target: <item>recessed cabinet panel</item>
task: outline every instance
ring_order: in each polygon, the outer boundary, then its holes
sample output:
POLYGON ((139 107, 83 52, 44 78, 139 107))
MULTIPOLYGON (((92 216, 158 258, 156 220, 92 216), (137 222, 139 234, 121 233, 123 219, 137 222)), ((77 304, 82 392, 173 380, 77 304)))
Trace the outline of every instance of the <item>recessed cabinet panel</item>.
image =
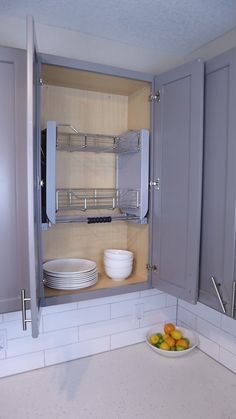
POLYGON ((0 293, 0 313, 5 313, 11 311, 19 310, 21 305, 20 298, 20 292, 21 288, 26 288, 28 293, 28 283, 27 279, 28 275, 26 263, 27 257, 26 249, 27 243, 26 231, 27 221, 27 213, 26 211, 27 199, 25 183, 26 173, 26 159, 25 155, 26 143, 26 131, 25 127, 26 111, 26 55, 25 51, 0 47, 0 125, 1 129, 0 142, 1 151, 0 158, 0 188, 1 192, 0 205, 0 217, 1 221, 0 228, 0 264, 1 268, 0 293))
POLYGON ((157 270, 153 273, 154 283, 156 287, 171 294, 191 302, 196 302, 198 285, 198 274, 200 231, 201 205, 202 159, 203 93, 203 63, 199 60, 158 77, 156 81, 156 90, 160 93, 155 113, 156 139, 156 145, 154 149, 154 181, 157 180, 157 184, 153 188, 153 217, 152 248, 153 264, 157 265, 157 270))
POLYGON ((235 278, 235 225, 236 189, 235 185, 236 179, 236 142, 235 138, 236 126, 235 110, 236 106, 236 50, 232 50, 206 63, 205 86, 204 168, 203 189, 202 226, 200 283, 199 300, 204 303, 220 311, 225 310, 227 314, 232 315, 234 311, 233 302, 233 282, 235 278))

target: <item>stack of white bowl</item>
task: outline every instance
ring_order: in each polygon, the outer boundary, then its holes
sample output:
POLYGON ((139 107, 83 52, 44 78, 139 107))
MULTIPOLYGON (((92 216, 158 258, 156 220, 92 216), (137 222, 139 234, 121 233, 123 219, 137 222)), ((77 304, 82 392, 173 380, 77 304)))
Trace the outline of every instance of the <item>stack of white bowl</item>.
POLYGON ((133 265, 133 252, 125 250, 113 249, 108 249, 104 251, 104 266, 106 274, 112 279, 118 281, 124 280, 125 279, 129 277, 132 271, 133 265))

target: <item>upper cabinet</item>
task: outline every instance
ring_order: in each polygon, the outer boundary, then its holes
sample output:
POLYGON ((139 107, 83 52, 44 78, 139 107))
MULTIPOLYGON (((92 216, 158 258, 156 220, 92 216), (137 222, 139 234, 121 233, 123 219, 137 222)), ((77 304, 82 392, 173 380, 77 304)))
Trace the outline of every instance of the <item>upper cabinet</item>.
POLYGON ((200 59, 157 77, 155 82, 157 101, 154 116, 155 129, 153 173, 153 192, 152 215, 153 224, 152 231, 152 253, 156 268, 153 274, 153 283, 157 288, 193 303, 197 302, 200 237, 202 175, 203 121, 204 66, 200 59))
POLYGON ((20 292, 21 288, 29 289, 28 282, 27 255, 26 249, 27 245, 27 192, 25 183, 27 178, 26 167, 26 128, 25 124, 26 116, 26 55, 25 51, 0 47, 0 124, 1 128, 0 143, 1 150, 0 157, 0 188, 1 192, 0 207, 0 250, 1 281, 0 288, 0 313, 15 310, 19 310, 21 305, 20 298, 20 292))
POLYGON ((200 284, 199 297, 200 301, 212 307, 233 317, 235 313, 235 256, 236 194, 236 121, 235 113, 236 107, 236 50, 232 50, 207 62, 205 68, 205 90, 204 141, 204 160, 203 193, 201 251, 200 284))

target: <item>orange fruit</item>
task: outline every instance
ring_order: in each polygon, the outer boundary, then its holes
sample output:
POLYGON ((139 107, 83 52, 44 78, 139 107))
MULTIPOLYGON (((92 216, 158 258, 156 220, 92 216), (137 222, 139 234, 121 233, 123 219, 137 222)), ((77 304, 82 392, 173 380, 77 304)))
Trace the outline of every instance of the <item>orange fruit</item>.
POLYGON ((170 348, 170 347, 166 342, 162 342, 159 347, 160 349, 164 350, 168 350, 169 352, 170 348))
POLYGON ((176 343, 175 338, 174 340, 171 336, 167 335, 167 336, 164 340, 170 347, 170 348, 174 347, 176 343))
POLYGON ((172 323, 166 323, 164 326, 164 330, 165 334, 166 334, 170 335, 172 331, 176 330, 175 329, 175 325, 172 323))
POLYGON ((189 344, 188 344, 187 340, 186 340, 182 338, 180 339, 176 342, 176 347, 182 347, 183 349, 187 349, 189 348, 189 344))
POLYGON ((178 340, 182 338, 182 332, 180 330, 176 329, 175 330, 171 332, 171 337, 175 339, 176 340, 178 340))

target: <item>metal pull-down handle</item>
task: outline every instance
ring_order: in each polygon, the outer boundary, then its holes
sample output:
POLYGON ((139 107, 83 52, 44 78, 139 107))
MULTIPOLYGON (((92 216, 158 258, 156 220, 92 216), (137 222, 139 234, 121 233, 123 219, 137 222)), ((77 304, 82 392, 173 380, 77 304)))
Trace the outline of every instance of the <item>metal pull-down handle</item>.
POLYGON ((236 281, 233 281, 232 288, 232 295, 231 310, 231 317, 234 318, 234 312, 236 307, 235 306, 236 290, 236 281))
POLYGON ((211 280, 212 282, 218 298, 219 300, 220 305, 222 309, 223 313, 227 313, 226 312, 223 301, 218 289, 220 285, 219 283, 216 283, 216 281, 213 275, 211 278, 211 280))
POLYGON ((26 302, 31 300, 30 298, 26 298, 25 295, 25 289, 22 289, 21 292, 21 297, 22 313, 22 324, 24 332, 26 329, 27 331, 27 323, 30 323, 31 321, 31 319, 27 319, 26 316, 26 302))

